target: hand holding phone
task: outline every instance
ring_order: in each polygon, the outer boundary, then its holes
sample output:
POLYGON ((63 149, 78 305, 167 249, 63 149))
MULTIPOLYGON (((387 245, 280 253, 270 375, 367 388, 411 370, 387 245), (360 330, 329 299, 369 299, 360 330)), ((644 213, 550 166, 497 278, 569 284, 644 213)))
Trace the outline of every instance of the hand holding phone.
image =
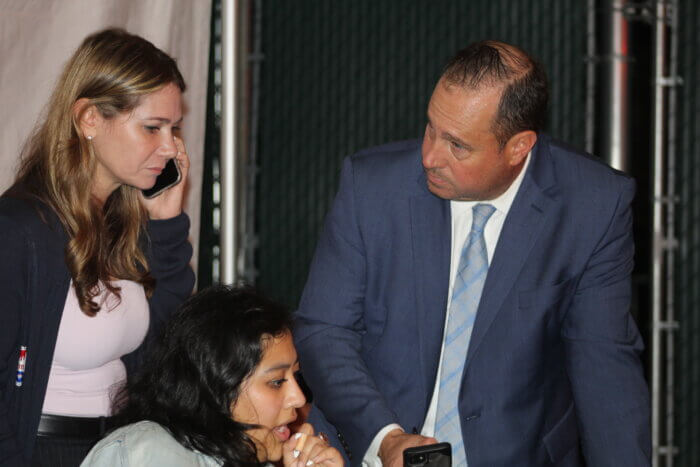
POLYGON ((451 444, 444 442, 440 443, 420 446, 408 448, 403 451, 404 467, 451 467, 451 444))
POLYGON ((378 454, 383 466, 388 467, 403 467, 404 463, 404 452, 406 449, 418 446, 425 446, 434 444, 439 442, 434 437, 427 437, 417 434, 414 429, 414 433, 406 433, 401 428, 397 428, 387 433, 381 443, 379 449, 378 454))
POLYGON ((157 178, 155 185, 151 189, 142 191, 142 203, 148 212, 149 218, 153 220, 164 219, 169 219, 178 216, 182 211, 183 201, 186 190, 186 179, 189 171, 190 163, 183 141, 178 137, 174 137, 174 142, 177 149, 177 153, 174 159, 168 161, 163 171, 157 178))

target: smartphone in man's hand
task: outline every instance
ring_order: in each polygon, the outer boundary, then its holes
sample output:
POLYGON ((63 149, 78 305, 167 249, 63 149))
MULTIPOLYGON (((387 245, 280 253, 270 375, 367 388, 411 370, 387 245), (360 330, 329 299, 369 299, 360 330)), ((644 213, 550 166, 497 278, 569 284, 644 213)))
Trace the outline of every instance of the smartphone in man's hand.
POLYGON ((405 449, 403 453, 404 467, 451 467, 451 447, 450 443, 445 442, 435 444, 413 447, 405 449))

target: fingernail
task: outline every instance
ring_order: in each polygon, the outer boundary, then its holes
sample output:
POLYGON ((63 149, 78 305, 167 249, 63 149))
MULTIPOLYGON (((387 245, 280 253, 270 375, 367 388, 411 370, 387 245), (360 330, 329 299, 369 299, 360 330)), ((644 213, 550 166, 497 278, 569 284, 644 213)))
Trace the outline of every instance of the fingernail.
POLYGON ((298 432, 300 433, 296 433, 294 436, 294 439, 299 439, 302 435, 302 433, 298 432))
POLYGON ((315 463, 311 460, 309 460, 306 462, 306 466, 310 466, 314 464, 315 463))
POLYGON ((300 451, 295 449, 294 451, 293 449, 293 456, 294 458, 298 458, 299 454, 300 456, 300 451))

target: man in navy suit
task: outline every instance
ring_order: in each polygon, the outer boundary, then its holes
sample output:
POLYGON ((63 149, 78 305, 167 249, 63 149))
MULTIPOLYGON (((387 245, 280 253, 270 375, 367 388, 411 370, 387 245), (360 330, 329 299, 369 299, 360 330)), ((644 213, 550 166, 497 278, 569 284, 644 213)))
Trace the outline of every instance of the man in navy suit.
POLYGON ((631 205, 635 184, 629 177, 540 133, 547 103, 547 80, 539 65, 520 49, 502 42, 486 41, 470 45, 449 62, 430 99, 424 138, 420 141, 391 144, 363 151, 345 160, 339 190, 320 239, 300 306, 295 337, 304 375, 315 396, 310 420, 318 430, 336 433, 352 464, 401 466, 404 448, 450 440, 456 463, 471 466, 650 466, 649 397, 639 356, 644 346, 629 311, 633 252, 631 205), (458 338, 452 338, 452 326, 464 319, 458 338), (455 373, 457 384, 448 385, 449 372, 455 373))

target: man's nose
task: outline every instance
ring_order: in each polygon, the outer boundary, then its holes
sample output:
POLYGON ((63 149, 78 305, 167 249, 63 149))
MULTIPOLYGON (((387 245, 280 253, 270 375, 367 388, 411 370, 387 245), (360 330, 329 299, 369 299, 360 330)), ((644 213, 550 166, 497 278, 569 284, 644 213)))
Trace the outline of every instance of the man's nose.
POLYGON ((423 165, 426 169, 430 169, 440 167, 440 162, 441 158, 439 149, 437 143, 433 141, 424 141, 422 148, 422 161, 423 165))

